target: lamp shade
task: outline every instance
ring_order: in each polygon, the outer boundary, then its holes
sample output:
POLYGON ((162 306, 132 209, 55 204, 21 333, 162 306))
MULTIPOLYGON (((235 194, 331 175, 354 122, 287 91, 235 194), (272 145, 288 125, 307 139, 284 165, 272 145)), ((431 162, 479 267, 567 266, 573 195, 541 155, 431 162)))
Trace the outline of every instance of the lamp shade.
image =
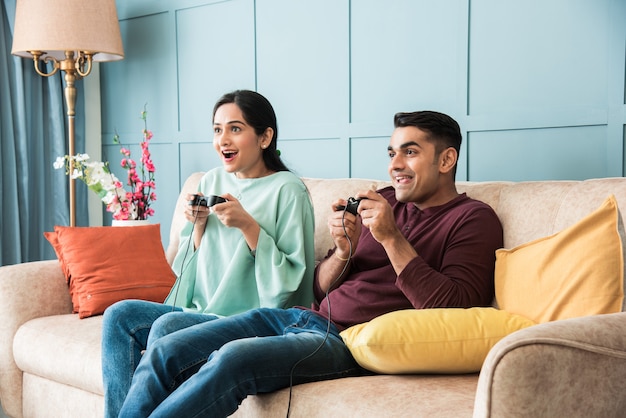
POLYGON ((111 61, 123 59, 124 54, 116 8, 115 0, 17 0, 14 32, 13 39, 12 54, 27 58, 32 58, 30 51, 40 51, 44 54, 39 58, 44 59, 48 56, 61 60, 65 58, 65 51, 80 51, 94 53, 93 61, 111 61))

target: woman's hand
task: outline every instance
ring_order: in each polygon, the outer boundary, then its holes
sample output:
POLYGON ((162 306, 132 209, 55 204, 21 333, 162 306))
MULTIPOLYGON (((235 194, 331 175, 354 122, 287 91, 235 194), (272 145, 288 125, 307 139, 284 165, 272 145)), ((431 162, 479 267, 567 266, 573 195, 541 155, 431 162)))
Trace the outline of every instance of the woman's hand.
MULTIPOLYGON (((189 203, 185 210, 185 218, 190 222, 194 224, 193 234, 192 238, 194 245, 194 250, 198 248, 201 242, 201 239, 207 224, 210 208, 205 206, 197 205, 192 206, 189 203)), ((193 201, 195 194, 187 194, 185 199, 189 202, 193 201)), ((197 195, 203 196, 202 192, 197 195)))
MULTIPOLYGON (((202 230, 203 230, 210 212, 210 208, 201 205, 197 206, 192 206, 189 203, 185 211, 185 218, 189 221, 193 223, 197 226, 202 226, 202 230)), ((195 194, 187 194, 185 199, 189 202, 192 202, 194 198, 195 194)), ((201 192, 196 195, 203 196, 201 192)))
POLYGON ((216 204, 211 209, 221 223, 226 226, 240 229, 250 249, 255 250, 257 246, 258 239, 260 232, 260 227, 255 219, 244 209, 239 201, 235 197, 230 194, 225 194, 221 196, 228 201, 216 204))

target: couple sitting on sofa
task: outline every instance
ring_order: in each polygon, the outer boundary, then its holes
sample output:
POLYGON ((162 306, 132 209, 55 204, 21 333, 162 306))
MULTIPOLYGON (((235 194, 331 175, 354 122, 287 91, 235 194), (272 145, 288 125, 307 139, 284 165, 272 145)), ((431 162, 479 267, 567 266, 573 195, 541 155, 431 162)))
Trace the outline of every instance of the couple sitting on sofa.
POLYGON ((447 115, 429 111, 396 114, 389 148, 391 188, 356 192, 357 210, 352 214, 345 198, 335 201, 327 224, 336 246, 318 266, 313 266, 313 210, 304 184, 282 164, 276 148, 277 124, 271 104, 262 96, 252 91, 235 91, 220 98, 213 111, 214 145, 224 165, 205 174, 198 191, 222 196, 227 200, 212 207, 190 206, 186 213, 187 220, 173 267, 179 278, 164 304, 130 300, 119 302, 105 311, 103 326, 103 368, 106 416, 229 416, 248 395, 278 390, 295 384, 371 373, 357 363, 339 332, 392 311, 425 308, 487 306, 493 301, 495 250, 502 247, 502 226, 491 207, 456 191, 455 172, 462 137, 458 124, 447 115))

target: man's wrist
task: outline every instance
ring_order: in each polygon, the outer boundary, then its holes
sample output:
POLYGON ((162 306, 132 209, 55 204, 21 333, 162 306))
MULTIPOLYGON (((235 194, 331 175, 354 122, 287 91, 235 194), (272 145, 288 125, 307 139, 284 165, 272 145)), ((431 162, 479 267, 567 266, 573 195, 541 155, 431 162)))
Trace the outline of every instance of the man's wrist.
POLYGON ((345 262, 349 261, 350 258, 348 257, 349 258, 344 258, 340 256, 337 252, 334 252, 334 256, 338 259, 343 262, 345 262))

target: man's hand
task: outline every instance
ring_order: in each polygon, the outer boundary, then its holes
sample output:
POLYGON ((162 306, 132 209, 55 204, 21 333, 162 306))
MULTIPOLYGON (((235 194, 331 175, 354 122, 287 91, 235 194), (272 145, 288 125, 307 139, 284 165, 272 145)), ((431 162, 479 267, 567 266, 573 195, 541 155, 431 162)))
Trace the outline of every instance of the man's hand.
POLYGON ((358 212, 362 219, 362 225, 369 229, 373 237, 382 244, 387 240, 400 236, 402 236, 396 225, 392 209, 387 200, 377 193, 373 191, 362 192, 356 195, 361 199, 358 209, 358 212))
POLYGON ((354 252, 361 232, 361 224, 356 215, 344 210, 338 209, 341 206, 345 207, 348 201, 341 199, 333 203, 333 210, 328 218, 328 225, 331 236, 336 247, 335 255, 341 260, 346 259, 354 252))
POLYGON ((409 262, 415 258, 418 254, 412 246, 401 233, 396 224, 392 209, 387 200, 374 191, 368 191, 368 192, 356 195, 362 199, 359 205, 358 212, 362 219, 363 226, 368 228, 374 239, 380 243, 384 248, 388 256, 395 271, 398 275, 402 272, 409 262))
POLYGON ((360 220, 358 216, 338 208, 347 204, 346 199, 339 199, 332 204, 332 211, 328 218, 327 223, 331 236, 336 247, 334 255, 324 260, 320 265, 318 271, 318 283, 321 289, 326 292, 338 286, 350 270, 349 259, 356 248, 362 229, 360 220))

